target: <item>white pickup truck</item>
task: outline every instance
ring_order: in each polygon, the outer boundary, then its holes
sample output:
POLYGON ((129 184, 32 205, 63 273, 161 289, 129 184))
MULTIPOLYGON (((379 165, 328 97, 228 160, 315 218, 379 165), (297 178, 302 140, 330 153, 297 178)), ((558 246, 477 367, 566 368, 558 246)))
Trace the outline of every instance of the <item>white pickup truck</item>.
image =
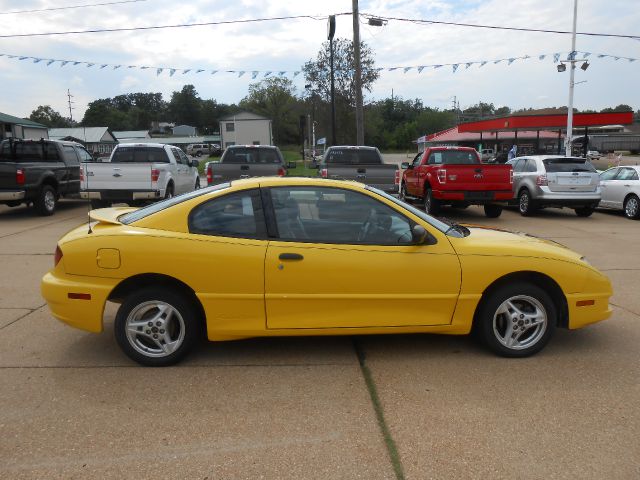
POLYGON ((80 176, 81 188, 80 194, 82 198, 89 199, 93 208, 101 208, 116 203, 138 204, 170 197, 200 188, 198 169, 198 160, 192 160, 180 149, 172 145, 154 144, 117 144, 107 163, 82 163, 80 176))

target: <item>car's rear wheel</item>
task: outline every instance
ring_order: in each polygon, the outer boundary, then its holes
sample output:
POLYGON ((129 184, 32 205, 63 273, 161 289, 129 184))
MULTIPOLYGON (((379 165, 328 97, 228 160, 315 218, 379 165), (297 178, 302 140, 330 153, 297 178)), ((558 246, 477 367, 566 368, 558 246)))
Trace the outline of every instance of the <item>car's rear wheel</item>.
POLYGON ((400 189, 399 195, 399 199, 404 202, 408 202, 406 190, 406 184, 404 183, 402 183, 400 189))
POLYGON ((583 207, 574 209, 575 212, 578 217, 588 217, 592 215, 595 209, 594 207, 588 206, 587 207, 583 207))
POLYGON ((521 190, 518 196, 518 203, 519 211, 522 216, 529 216, 534 213, 536 208, 534 203, 531 197, 529 190, 525 188, 525 189, 521 190))
POLYGON ((432 215, 437 215, 440 211, 440 204, 438 200, 433 197, 433 193, 431 188, 427 188, 425 191, 423 204, 425 212, 432 215))
POLYGON ((164 199, 168 199, 173 197, 174 195, 174 187, 172 183, 169 183, 166 188, 164 199))
POLYGON ((197 190, 201 188, 200 180, 199 176, 196 180, 194 189, 197 190))
POLYGON ((625 200, 624 205, 624 212, 626 217, 630 219, 636 219, 640 218, 640 203, 639 199, 636 195, 632 194, 625 200))
POLYGON ((45 216, 49 216, 54 214, 57 202, 57 194, 55 189, 50 185, 43 185, 40 190, 38 196, 34 202, 35 209, 39 215, 45 216))
POLYGON ((198 310, 188 298, 167 289, 150 287, 129 295, 118 309, 115 320, 115 338, 125 354, 138 363, 148 366, 167 366, 177 363, 191 350, 200 332, 200 321, 198 310))
POLYGON ((532 284, 516 282, 501 287, 489 293, 480 306, 476 320, 476 329, 484 343, 493 351, 499 355, 507 357, 525 357, 537 353, 546 345, 554 333, 557 322, 557 310, 549 295, 542 289, 532 284))
POLYGON ((500 216, 502 212, 503 208, 502 206, 498 205, 494 205, 488 204, 490 205, 484 205, 484 208, 485 216, 489 218, 496 218, 500 216))

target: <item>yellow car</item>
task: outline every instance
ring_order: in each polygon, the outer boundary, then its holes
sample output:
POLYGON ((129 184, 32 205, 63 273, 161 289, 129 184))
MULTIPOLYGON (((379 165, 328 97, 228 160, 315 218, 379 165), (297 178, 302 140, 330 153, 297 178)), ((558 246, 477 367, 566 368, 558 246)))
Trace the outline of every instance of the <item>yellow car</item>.
POLYGON ((54 268, 42 279, 42 292, 54 316, 69 325, 92 332, 101 332, 106 301, 119 302, 114 329, 117 342, 127 355, 141 364, 156 366, 170 365, 182 359, 202 334, 214 342, 260 336, 289 336, 411 333, 467 334, 473 330, 497 354, 513 357, 532 355, 544 347, 557 327, 575 329, 610 317, 608 299, 613 293, 609 279, 574 252, 558 244, 525 235, 485 228, 445 223, 385 193, 359 183, 309 178, 252 178, 201 189, 139 209, 113 208, 91 211, 90 222, 71 231, 58 242, 54 268))

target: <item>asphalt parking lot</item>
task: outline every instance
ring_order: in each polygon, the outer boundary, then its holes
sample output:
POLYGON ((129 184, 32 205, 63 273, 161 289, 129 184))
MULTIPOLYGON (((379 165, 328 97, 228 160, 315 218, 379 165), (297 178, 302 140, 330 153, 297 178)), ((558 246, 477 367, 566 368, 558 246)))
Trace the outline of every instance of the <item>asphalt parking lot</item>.
POLYGON ((110 323, 101 336, 72 329, 53 319, 39 293, 40 278, 51 267, 57 238, 86 220, 87 203, 62 200, 54 217, 38 217, 24 207, 10 209, 0 205, 0 444, 0 478, 155 478, 217 478, 510 479, 640 479, 640 299, 637 282, 640 278, 640 222, 627 220, 621 213, 597 212, 590 218, 577 218, 572 210, 546 210, 531 219, 507 209, 499 219, 487 219, 478 207, 442 213, 456 221, 494 226, 553 239, 582 253, 613 280, 613 318, 580 331, 559 330, 549 346, 535 357, 519 360, 496 358, 466 337, 418 335, 367 337, 260 339, 215 344, 203 343, 191 357, 177 367, 158 369, 138 367, 117 348, 110 323))

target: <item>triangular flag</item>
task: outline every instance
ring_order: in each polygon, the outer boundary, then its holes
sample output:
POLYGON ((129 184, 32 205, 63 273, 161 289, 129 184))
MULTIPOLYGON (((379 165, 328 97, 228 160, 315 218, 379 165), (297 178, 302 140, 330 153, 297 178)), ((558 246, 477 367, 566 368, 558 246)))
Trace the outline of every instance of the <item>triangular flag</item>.
POLYGON ((163 71, 163 69, 161 68, 157 68, 157 71, 156 72, 158 77, 163 71))
POLYGON ((473 62, 469 62, 465 64, 465 69, 471 68, 469 67, 472 66, 473 62))
POLYGON ((238 78, 242 77, 245 73, 245 71, 240 71, 238 75, 238 78))
POLYGON ((121 68, 121 65, 117 65, 113 67, 113 71, 114 70, 121 68))
POLYGON ((181 73, 185 74, 191 71, 191 69, 186 69, 181 73))
POLYGON ((47 62, 47 66, 49 66, 57 60, 51 59, 47 62))
POLYGON ((252 79, 256 79, 257 75, 258 77, 259 71, 253 71, 252 74, 252 79))
POLYGON ((283 76, 286 75, 287 72, 285 71, 279 71, 278 74, 279 76, 283 76))
POLYGON ((104 64, 100 66, 100 69, 104 69, 107 65, 108 67, 108 64, 104 64))
POLYGON ((213 75, 217 73, 219 71, 217 70, 212 70, 211 73, 211 75, 213 75))
POLYGON ((482 67, 488 63, 487 61, 484 61, 480 62, 480 67, 482 67))
POLYGON ((300 74, 301 72, 299 71, 295 71, 294 74, 293 78, 294 78, 300 74))
POLYGON ((175 69, 170 69, 170 77, 171 77, 175 74, 177 70, 175 69))
POLYGON ((32 63, 38 63, 44 59, 34 58, 34 62, 32 63))
POLYGON ((265 71, 264 78, 265 78, 272 74, 272 71, 267 71, 266 73, 265 71))
POLYGON ((584 57, 587 58, 592 54, 589 52, 584 52, 584 57))
POLYGON ((421 73, 425 67, 426 66, 419 66, 418 69, 418 73, 421 73))
POLYGON ((403 70, 405 74, 413 68, 414 67, 405 67, 403 70))
POLYGON ((511 65, 515 60, 515 58, 509 58, 508 61, 508 65, 511 65))
POLYGON ((204 72, 204 69, 200 68, 197 70, 196 69, 196 73, 200 73, 204 72))
POLYGON ((89 68, 95 65, 94 63, 87 63, 87 68, 89 68))
POLYGON ((554 63, 557 63, 559 61, 560 57, 561 54, 559 53, 554 53, 553 56, 554 63))
POLYGON ((60 66, 62 67, 69 63, 69 61, 62 61, 60 66))
POLYGON ((454 64, 452 65, 453 73, 455 73, 456 72, 459 66, 459 64, 454 64))
POLYGON ((540 55, 538 58, 540 59, 538 60, 543 60, 545 59, 547 55, 545 54, 544 55, 540 55))

